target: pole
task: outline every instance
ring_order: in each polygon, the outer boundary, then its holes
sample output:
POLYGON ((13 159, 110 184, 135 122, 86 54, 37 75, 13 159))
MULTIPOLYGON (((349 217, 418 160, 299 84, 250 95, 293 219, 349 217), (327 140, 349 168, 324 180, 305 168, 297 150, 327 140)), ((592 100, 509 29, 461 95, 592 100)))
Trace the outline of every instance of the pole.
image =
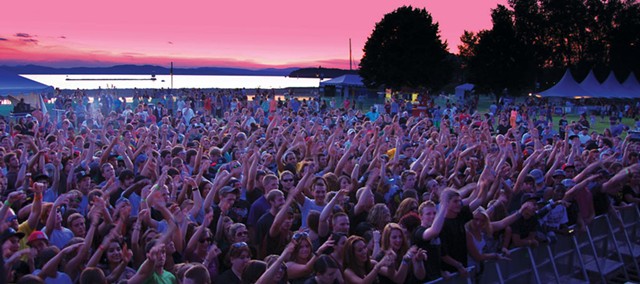
POLYGON ((352 69, 352 53, 351 38, 349 38, 349 61, 350 69, 349 68, 350 72, 352 69))
POLYGON ((173 62, 171 62, 170 72, 171 86, 171 91, 173 88, 173 62))

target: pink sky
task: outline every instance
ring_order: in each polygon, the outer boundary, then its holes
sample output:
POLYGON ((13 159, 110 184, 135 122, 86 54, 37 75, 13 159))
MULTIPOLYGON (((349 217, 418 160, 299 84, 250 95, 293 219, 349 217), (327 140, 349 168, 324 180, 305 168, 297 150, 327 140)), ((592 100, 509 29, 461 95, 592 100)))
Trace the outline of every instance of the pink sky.
POLYGON ((116 64, 150 64, 168 66, 172 60, 177 67, 226 66, 250 68, 277 67, 303 67, 318 66, 338 68, 349 68, 348 42, 351 37, 353 57, 357 64, 363 54, 362 50, 368 36, 384 15, 403 5, 425 8, 439 24, 442 38, 448 41, 450 51, 456 53, 460 35, 466 30, 476 31, 490 27, 490 10, 498 3, 506 4, 506 0, 433 0, 411 1, 379 0, 343 0, 307 1, 283 0, 261 1, 214 1, 192 0, 172 1, 124 0, 97 1, 60 0, 56 1, 10 1, 2 5, 5 12, 0 19, 0 65, 35 64, 50 66, 108 66, 116 64))

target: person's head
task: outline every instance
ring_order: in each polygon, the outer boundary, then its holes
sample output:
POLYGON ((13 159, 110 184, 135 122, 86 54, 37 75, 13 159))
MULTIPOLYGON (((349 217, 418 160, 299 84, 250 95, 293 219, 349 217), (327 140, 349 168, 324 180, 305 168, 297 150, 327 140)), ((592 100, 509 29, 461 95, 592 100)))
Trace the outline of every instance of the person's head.
POLYGON ((197 247, 198 249, 206 251, 213 242, 214 241, 214 237, 209 228, 205 228, 203 233, 201 234, 199 238, 197 247))
POLYGON ((349 218, 347 214, 343 212, 339 212, 332 215, 332 232, 335 233, 341 233, 348 234, 350 229, 350 222, 349 218))
POLYGON ((30 247, 35 248, 37 252, 39 252, 46 248, 49 244, 48 237, 41 231, 33 231, 29 236, 27 242, 27 243, 30 247))
POLYGON ((263 177, 262 182, 263 188, 264 186, 265 193, 268 193, 273 190, 278 189, 278 184, 279 182, 277 176, 276 176, 272 174, 268 174, 263 177))
POLYGON ((166 249, 164 244, 160 244, 158 240, 154 239, 147 243, 146 242, 145 251, 147 260, 152 258, 151 252, 152 254, 152 250, 155 246, 159 246, 159 252, 158 254, 159 256, 155 264, 155 268, 163 267, 165 263, 166 259, 166 249))
POLYGON ((85 219, 81 214, 77 213, 73 213, 67 217, 67 225, 76 237, 85 237, 86 233, 86 228, 85 219))
POLYGON ((473 218, 470 222, 473 226, 475 228, 488 234, 491 234, 490 227, 490 219, 488 214, 485 209, 481 206, 480 205, 473 213, 473 218))
POLYGON ((462 208, 462 201, 458 192, 451 188, 448 188, 443 190, 441 194, 441 199, 444 203, 444 201, 448 202, 448 210, 447 214, 457 215, 460 211, 462 208))
POLYGON ((182 284, 210 284, 211 280, 210 275, 206 267, 198 263, 194 263, 185 273, 182 279, 182 284))
POLYGON ((430 227, 432 225, 435 218, 436 213, 437 209, 436 208, 436 204, 432 201, 428 200, 420 204, 418 210, 421 222, 423 226, 428 226, 430 227))
POLYGON ((414 188, 417 178, 417 174, 415 171, 409 170, 404 170, 401 175, 401 179, 403 184, 403 188, 407 189, 410 188, 414 188))
POLYGON ((105 252, 105 259, 107 264, 112 265, 116 265, 123 261, 123 255, 122 246, 119 240, 115 239, 113 239, 108 245, 105 252))
POLYGON ((104 284, 108 283, 103 271, 99 268, 95 267, 88 267, 84 269, 83 269, 81 274, 80 277, 80 284, 104 284))
POLYGON ((24 233, 15 231, 13 228, 7 228, 0 236, 0 243, 2 247, 2 256, 6 259, 19 250, 19 241, 24 237, 24 233))
POLYGON ((408 249, 408 240, 407 240, 402 227, 401 227, 396 223, 388 223, 385 227, 382 233, 381 238, 381 246, 382 250, 393 250, 396 254, 403 255, 408 249))
POLYGON ((561 200, 563 199, 566 192, 566 187, 561 183, 559 183, 554 185, 553 194, 553 200, 561 200))
POLYGON ((333 284, 338 278, 340 272, 339 267, 335 260, 331 257, 327 255, 321 255, 315 260, 313 267, 315 274, 315 279, 318 284, 333 284))
POLYGON ((383 229, 385 225, 391 221, 391 216, 390 212, 388 208, 385 204, 379 203, 374 205, 371 209, 367 218, 367 222, 374 225, 375 229, 379 230, 383 229))
POLYGON ((230 186, 223 186, 223 187, 219 189, 217 193, 218 193, 219 203, 221 205, 223 204, 228 205, 229 208, 233 206, 238 197, 239 192, 238 189, 234 188, 230 186))
POLYGON ((366 267, 370 262, 367 248, 367 244, 363 238, 359 236, 349 236, 345 244, 344 251, 344 257, 343 264, 345 269, 350 268, 356 270, 361 270, 362 267, 366 267))
POLYGON ((321 202, 322 204, 325 200, 326 195, 327 191, 327 183, 324 177, 314 177, 312 183, 312 193, 316 202, 321 202))
POLYGON ((233 243, 244 242, 249 242, 248 231, 245 224, 241 223, 235 223, 230 226, 228 231, 229 233, 229 240, 233 243))
POLYGON ((312 246, 311 240, 308 233, 303 231, 304 232, 298 232, 293 235, 292 240, 296 242, 296 247, 295 245, 294 250, 292 253, 292 260, 302 264, 306 264, 310 260, 312 256, 313 244, 312 246))
POLYGON ((248 262, 251 260, 251 252, 247 243, 243 242, 233 243, 230 248, 227 254, 227 260, 229 265, 237 271, 243 271, 248 262))
POLYGON ((292 189, 295 185, 294 175, 291 171, 285 170, 287 171, 282 172, 280 176, 280 183, 282 184, 282 188, 285 190, 287 190, 292 189))
POLYGON ((101 165, 101 173, 102 175, 105 180, 109 180, 110 178, 115 177, 115 171, 113 165, 109 163, 105 163, 101 165))
POLYGON ((251 284, 256 283, 259 278, 266 272, 268 266, 266 262, 258 260, 251 260, 247 262, 246 267, 242 271, 242 276, 241 276, 243 284, 251 284))
POLYGON ((267 195, 267 200, 272 209, 276 211, 276 212, 285 204, 285 200, 283 192, 277 189, 270 191, 267 195))
POLYGON ((405 198, 398 206, 398 208, 394 217, 394 221, 398 221, 401 217, 410 212, 417 212, 418 208, 418 203, 416 199, 412 198, 405 198))

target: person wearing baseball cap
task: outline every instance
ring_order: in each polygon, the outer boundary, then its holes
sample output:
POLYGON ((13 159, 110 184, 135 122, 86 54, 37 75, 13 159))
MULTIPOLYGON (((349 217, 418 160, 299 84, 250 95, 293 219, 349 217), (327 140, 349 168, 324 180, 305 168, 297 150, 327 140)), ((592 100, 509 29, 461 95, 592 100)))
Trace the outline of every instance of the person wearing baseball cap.
POLYGON ((17 231, 13 228, 9 227, 0 235, 0 243, 3 247, 2 256, 4 259, 8 259, 15 253, 19 250, 19 242, 25 235, 24 233, 17 231), (5 251, 4 248, 8 248, 5 251))
POLYGON ((39 254, 44 248, 45 248, 49 246, 49 241, 47 236, 41 231, 33 231, 29 236, 27 240, 27 244, 31 247, 36 249, 39 254))

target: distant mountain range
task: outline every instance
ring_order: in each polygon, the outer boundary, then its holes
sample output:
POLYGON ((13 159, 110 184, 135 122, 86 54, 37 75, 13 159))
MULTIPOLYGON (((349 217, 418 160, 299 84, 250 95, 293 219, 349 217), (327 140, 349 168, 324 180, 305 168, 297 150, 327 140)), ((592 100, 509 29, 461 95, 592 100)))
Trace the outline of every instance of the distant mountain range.
MULTIPOLYGON (((347 70, 331 68, 300 68, 296 67, 288 68, 270 68, 254 70, 250 69, 219 67, 201 67, 197 68, 173 68, 173 75, 234 75, 257 76, 285 76, 303 78, 333 78, 348 74, 357 74, 357 70, 347 70)), ((1 69, 20 74, 60 74, 64 75, 79 74, 105 74, 156 75, 166 75, 170 74, 170 68, 153 65, 117 65, 109 67, 81 67, 59 68, 50 67, 35 65, 21 65, 19 66, 0 66, 1 69)))
MULTIPOLYGON (((170 68, 152 65, 117 65, 109 67, 83 67, 57 68, 34 65, 24 65, 20 66, 0 66, 0 68, 12 72, 19 74, 113 74, 150 75, 152 74, 159 75, 166 75, 170 74, 170 68)), ((240 75, 287 76, 294 71, 300 69, 295 67, 291 68, 270 68, 253 70, 249 69, 218 67, 202 67, 198 68, 173 68, 173 75, 240 75)))

